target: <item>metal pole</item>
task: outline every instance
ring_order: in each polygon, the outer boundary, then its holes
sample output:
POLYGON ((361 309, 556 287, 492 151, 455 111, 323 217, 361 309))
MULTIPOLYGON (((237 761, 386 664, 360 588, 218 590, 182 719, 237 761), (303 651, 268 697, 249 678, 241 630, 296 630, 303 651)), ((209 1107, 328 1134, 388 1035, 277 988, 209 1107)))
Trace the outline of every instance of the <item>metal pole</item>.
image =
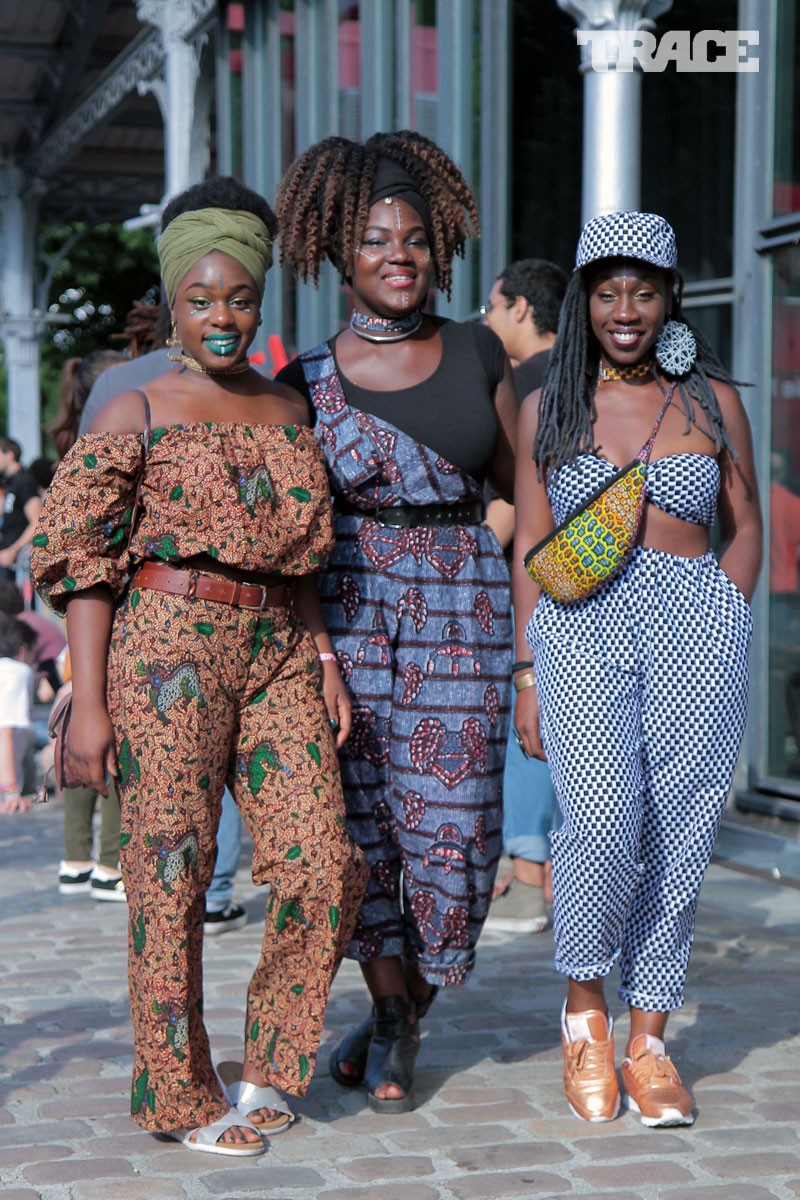
POLYGON ((617 70, 617 58, 614 52, 614 33, 631 34, 638 30, 654 28, 654 18, 670 10, 673 0, 557 0, 558 6, 574 18, 580 31, 611 34, 601 49, 597 44, 581 46, 581 71, 584 75, 582 219, 584 223, 600 213, 636 209, 640 206, 641 184, 641 72, 633 68, 617 70))
POLYGON ((7 375, 8 413, 7 420, 8 434, 21 444, 24 460, 29 461, 41 453, 40 383, 39 378, 40 340, 46 326, 43 314, 34 310, 35 262, 36 234, 39 203, 38 196, 17 166, 10 164, 0 169, 0 213, 2 217, 3 291, 0 331, 4 346, 7 375))

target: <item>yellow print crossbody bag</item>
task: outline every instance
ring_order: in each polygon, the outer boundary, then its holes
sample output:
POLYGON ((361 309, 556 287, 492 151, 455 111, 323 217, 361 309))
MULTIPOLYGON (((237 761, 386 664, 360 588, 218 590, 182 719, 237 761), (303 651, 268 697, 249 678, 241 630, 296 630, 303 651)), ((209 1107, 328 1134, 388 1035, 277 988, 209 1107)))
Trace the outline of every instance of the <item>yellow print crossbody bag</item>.
POLYGON ((673 383, 667 393, 650 437, 635 458, 592 494, 570 517, 526 554, 524 564, 530 576, 549 597, 562 604, 576 603, 590 597, 626 564, 636 542, 644 506, 647 469, 653 444, 674 392, 673 383))

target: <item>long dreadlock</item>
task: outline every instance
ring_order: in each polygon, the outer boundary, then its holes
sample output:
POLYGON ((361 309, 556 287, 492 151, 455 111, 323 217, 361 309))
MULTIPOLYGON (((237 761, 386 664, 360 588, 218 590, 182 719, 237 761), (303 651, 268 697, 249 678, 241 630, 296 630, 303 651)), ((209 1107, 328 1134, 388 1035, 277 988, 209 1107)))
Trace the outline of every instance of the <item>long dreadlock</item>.
POLYGON ((346 275, 365 234, 378 157, 389 158, 413 178, 431 213, 431 252, 437 286, 450 298, 453 255, 463 256, 467 237, 479 235, 478 214, 474 199, 459 169, 433 141, 414 131, 375 133, 363 145, 335 135, 315 143, 296 158, 282 179, 275 206, 281 230, 280 262, 290 262, 297 277, 318 284, 320 267, 326 255, 341 274, 346 275))
MULTIPOLYGON (((577 270, 569 282, 560 315, 557 336, 551 351, 547 378, 540 399, 538 428, 532 451, 539 475, 556 471, 560 466, 582 454, 594 452, 593 427, 597 414, 594 400, 599 366, 599 348, 591 332, 589 316, 589 297, 584 270, 577 270)), ((732 386, 737 386, 701 332, 687 320, 680 306, 681 278, 677 272, 666 274, 673 289, 672 319, 689 325, 698 345, 696 359, 688 374, 677 381, 688 433, 698 404, 706 418, 718 452, 724 448, 737 458, 725 428, 718 401, 710 381, 711 377, 732 386)))

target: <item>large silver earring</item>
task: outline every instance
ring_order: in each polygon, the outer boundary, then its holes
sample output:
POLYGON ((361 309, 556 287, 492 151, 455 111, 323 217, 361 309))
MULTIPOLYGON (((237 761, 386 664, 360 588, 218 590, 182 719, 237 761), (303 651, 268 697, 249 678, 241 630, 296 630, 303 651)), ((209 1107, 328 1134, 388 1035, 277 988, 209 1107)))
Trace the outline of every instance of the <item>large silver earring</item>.
POLYGON ((664 326, 655 345, 655 357, 660 367, 666 374, 676 377, 684 376, 689 372, 696 359, 697 347, 694 335, 686 324, 669 319, 664 326))
MULTIPOLYGON (((178 335, 175 321, 173 319, 170 334, 166 341, 166 346, 171 349, 181 347, 182 343, 178 335)), ((181 361, 181 354, 168 353, 168 360, 176 362, 181 361)))

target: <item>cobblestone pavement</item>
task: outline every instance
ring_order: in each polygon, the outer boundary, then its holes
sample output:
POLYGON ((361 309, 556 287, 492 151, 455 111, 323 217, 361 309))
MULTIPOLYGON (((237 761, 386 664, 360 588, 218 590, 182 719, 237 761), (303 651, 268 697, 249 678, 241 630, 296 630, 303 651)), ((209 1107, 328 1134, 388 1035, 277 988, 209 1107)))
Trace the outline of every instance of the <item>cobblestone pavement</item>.
MULTIPOLYGON (((242 1200, 483 1200, 570 1197, 623 1200, 789 1200, 800 1196, 800 1009, 800 893, 713 865, 703 893, 686 1006, 672 1021, 670 1048, 696 1098, 699 1115, 693 1128, 647 1131, 628 1113, 609 1125, 591 1126, 571 1117, 562 1098, 558 1018, 562 985, 552 968, 550 935, 484 934, 472 982, 439 998, 427 1018, 417 1078, 420 1106, 411 1115, 379 1116, 367 1110, 362 1094, 343 1092, 327 1075, 328 1052, 335 1039, 365 1014, 365 995, 355 964, 345 963, 334 985, 317 1075, 292 1130, 272 1140, 265 1156, 240 1162, 196 1153, 138 1130, 127 1116, 131 1043, 125 976, 126 906, 58 896, 54 878, 60 854, 61 808, 54 803, 22 816, 0 817, 0 1037, 3 1054, 3 1100, 0 1106, 0 1178, 4 1200, 242 1200)), ((240 869, 236 895, 252 917, 246 929, 209 940, 205 951, 207 1020, 216 1056, 234 1057, 242 1025, 246 981, 257 956, 263 897, 240 869)))

